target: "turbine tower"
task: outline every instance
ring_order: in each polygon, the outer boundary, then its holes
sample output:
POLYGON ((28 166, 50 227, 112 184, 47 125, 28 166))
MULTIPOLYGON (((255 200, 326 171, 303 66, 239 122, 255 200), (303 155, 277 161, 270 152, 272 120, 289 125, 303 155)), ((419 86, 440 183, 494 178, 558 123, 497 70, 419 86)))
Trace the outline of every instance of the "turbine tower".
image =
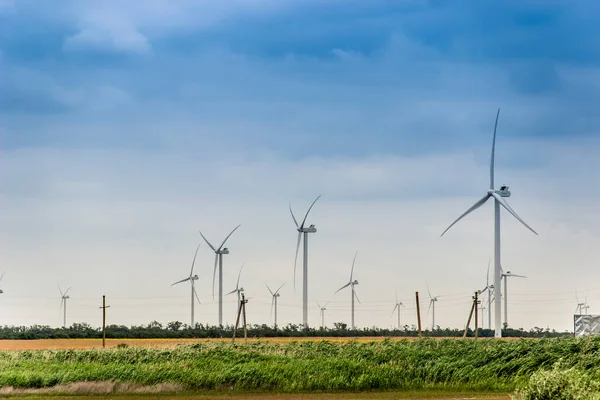
MULTIPOLYGON (((479 294, 482 294, 487 291, 488 307, 487 305, 488 315, 488 329, 492 330, 491 329, 491 305, 492 295, 494 291, 494 285, 490 285, 489 280, 489 272, 491 259, 488 263, 488 266, 486 280, 486 285, 483 289, 479 291, 479 294)), ((484 306, 482 301, 482 308, 481 306, 482 312, 483 312, 484 306)), ((483 313, 482 315, 482 326, 484 325, 483 322, 483 313)))
POLYGON ((438 300, 438 298, 439 296, 432 297, 431 293, 428 286, 427 286, 429 297, 430 299, 428 311, 429 313, 429 310, 432 310, 432 331, 435 330, 435 304, 438 300))
POLYGON ((358 280, 353 280, 353 272, 357 253, 355 253, 354 259, 353 259, 350 278, 349 282, 337 290, 334 294, 338 293, 341 290, 349 286, 351 287, 351 327, 354 331, 355 327, 355 301, 354 303, 355 298, 360 304, 360 301, 357 296, 355 290, 355 286, 359 284, 358 280))
POLYGON ((308 329, 308 234, 318 232, 314 225, 310 225, 307 229, 305 226, 306 220, 310 211, 316 202, 321 196, 320 194, 313 202, 310 207, 309 207, 301 224, 299 224, 293 212, 290 203, 290 212, 296 226, 298 233, 297 243, 294 266, 294 289, 295 285, 297 260, 300 244, 303 238, 303 318, 303 326, 308 329))
POLYGON ((278 299, 280 296, 279 292, 282 287, 283 287, 285 283, 284 283, 274 292, 270 289, 268 285, 266 285, 266 286, 270 293, 272 297, 271 310, 271 314, 273 314, 273 308, 274 310, 274 328, 277 329, 277 305, 278 299))
POLYGON ((199 279, 198 275, 194 275, 193 273, 195 262, 199 248, 200 248, 200 243, 196 249, 192 263, 191 267, 190 274, 187 278, 183 279, 172 284, 171 286, 188 281, 190 281, 191 287, 191 323, 190 328, 195 328, 194 317, 194 297, 200 305, 200 301, 196 292, 195 287, 195 281, 199 279))
POLYGON ((401 307, 403 307, 403 303, 398 301, 397 293, 396 291, 395 296, 396 301, 395 306, 392 312, 392 314, 397 311, 397 320, 398 328, 400 331, 401 327, 401 307))
POLYGON ((215 277, 218 265, 219 269, 219 273, 218 312, 218 320, 219 326, 222 326, 223 296, 223 254, 229 254, 229 249, 223 247, 229 238, 240 226, 240 224, 234 228, 224 240, 218 248, 215 248, 206 238, 200 230, 200 234, 205 241, 209 246, 215 253, 215 259, 213 275, 213 300, 214 298, 214 293, 215 277))
POLYGON ((321 328, 324 328, 325 326, 325 313, 327 304, 329 304, 329 302, 325 303, 322 307, 317 301, 318 308, 319 306, 321 321, 321 328))
POLYGON ((234 293, 237 293, 237 300, 236 310, 237 310, 240 304, 241 300, 241 295, 244 291, 244 287, 239 287, 240 278, 244 264, 242 262, 238 275, 235 289, 225 295, 230 295, 234 293))
POLYGON ((61 295, 61 307, 63 307, 63 328, 66 328, 66 324, 67 306, 67 301, 70 297, 68 296, 68 292, 69 292, 71 288, 70 287, 63 293, 59 285, 59 291, 61 295))
POLYGON ((458 218, 442 233, 441 237, 453 226, 460 220, 475 210, 479 208, 491 198, 495 199, 494 200, 494 287, 499 291, 495 298, 495 337, 500 338, 502 335, 501 316, 501 295, 500 291, 501 277, 501 261, 500 212, 500 207, 502 207, 532 232, 537 235, 537 234, 508 204, 505 199, 511 196, 508 186, 502 185, 499 190, 494 189, 494 170, 496 133, 500 109, 498 109, 494 130, 490 167, 490 184, 489 189, 485 195, 458 218))
POLYGON ((508 313, 507 310, 507 306, 508 302, 507 299, 508 295, 507 290, 507 282, 509 277, 527 278, 525 276, 513 274, 512 275, 511 271, 507 271, 506 273, 502 272, 501 276, 504 280, 504 327, 506 328, 508 327, 507 318, 508 313))

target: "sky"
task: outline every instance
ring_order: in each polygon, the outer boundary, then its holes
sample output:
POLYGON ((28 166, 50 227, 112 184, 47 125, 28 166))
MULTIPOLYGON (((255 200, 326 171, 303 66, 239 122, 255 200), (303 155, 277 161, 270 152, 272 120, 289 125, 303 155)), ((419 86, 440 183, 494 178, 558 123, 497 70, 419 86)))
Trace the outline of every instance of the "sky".
MULTIPOLYGON (((432 325, 427 288, 438 298, 435 325, 464 328, 473 292, 486 286, 487 265, 493 253, 493 205, 488 203, 440 237, 442 231, 488 190, 490 149, 496 111, 500 108, 496 160, 496 182, 511 187, 510 206, 540 234, 535 236, 507 213, 502 214, 502 268, 528 277, 508 280, 509 326, 571 330, 577 301, 587 298, 590 313, 600 313, 598 254, 600 223, 598 175, 600 75, 600 4, 591 0, 568 3, 557 1, 329 0, 232 0, 225 2, 181 0, 115 1, 62 1, 0 0, 0 274, 0 325, 62 325, 60 287, 69 291, 67 321, 101 325, 101 297, 107 295, 108 323, 134 325, 190 319, 190 285, 170 285, 187 276, 198 243, 196 322, 217 323, 217 305, 212 295, 213 253, 197 232, 201 230, 214 244, 241 223, 226 245, 231 249, 224 262, 224 291, 233 290, 241 263, 245 263, 240 282, 249 298, 248 323, 272 324, 270 287, 283 286, 279 300, 279 325, 302 322, 300 268, 293 276, 296 233, 288 204, 300 215, 322 193, 307 220, 319 230, 309 238, 309 325, 319 325, 318 303, 328 302, 325 323, 350 322, 350 292, 333 293, 348 281, 355 251, 357 288, 356 326, 392 327, 398 322, 392 311, 396 298, 403 303, 401 324, 416 325, 415 292, 420 292, 424 326, 432 325)), ((224 297, 224 322, 233 324, 236 307, 234 295, 224 297)))

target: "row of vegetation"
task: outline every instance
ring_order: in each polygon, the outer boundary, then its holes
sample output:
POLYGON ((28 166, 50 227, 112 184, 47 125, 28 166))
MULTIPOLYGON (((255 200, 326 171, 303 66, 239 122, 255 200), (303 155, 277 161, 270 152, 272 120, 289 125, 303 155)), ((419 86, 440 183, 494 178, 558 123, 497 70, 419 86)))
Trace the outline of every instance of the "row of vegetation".
MULTIPOLYGON (((359 329, 348 329, 345 323, 336 323, 333 328, 313 328, 305 329, 299 325, 292 324, 276 328, 266 325, 248 325, 248 336, 253 337, 346 337, 415 337, 419 335, 416 327, 406 325, 401 329, 385 329, 376 327, 359 329)), ((222 327, 197 324, 193 329, 179 321, 170 322, 166 326, 154 321, 147 325, 134 326, 110 325, 106 326, 106 338, 223 338, 232 337, 233 326, 226 326, 222 327)), ((27 326, 8 326, 0 327, 0 339, 44 339, 77 338, 102 338, 102 330, 85 323, 76 323, 67 328, 57 328, 41 325, 27 326)), ((559 337, 572 336, 572 333, 539 328, 534 328, 528 331, 521 329, 503 329, 503 337, 559 337)), ((438 329, 422 331, 425 337, 462 337, 465 331, 458 329, 438 329)), ((478 333, 479 337, 494 337, 494 330, 479 329, 478 333)), ((468 337, 474 336, 474 330, 468 330, 468 337)))
MULTIPOLYGON (((260 341, 232 345, 221 342, 204 342, 193 345, 182 345, 172 349, 159 349, 130 347, 115 349, 16 351, 0 352, 0 387, 39 388, 78 382, 101 381, 121 382, 142 385, 175 384, 188 390, 273 390, 286 392, 309 391, 400 390, 418 390, 423 389, 497 391, 513 392, 517 388, 523 399, 561 399, 565 397, 536 397, 526 390, 549 380, 543 374, 559 365, 558 376, 567 371, 586 384, 599 379, 600 370, 600 338, 555 338, 553 339, 500 341, 490 340, 464 340, 442 339, 364 341, 295 341, 283 343, 260 341)), ((574 377, 567 376, 566 382, 574 377)))

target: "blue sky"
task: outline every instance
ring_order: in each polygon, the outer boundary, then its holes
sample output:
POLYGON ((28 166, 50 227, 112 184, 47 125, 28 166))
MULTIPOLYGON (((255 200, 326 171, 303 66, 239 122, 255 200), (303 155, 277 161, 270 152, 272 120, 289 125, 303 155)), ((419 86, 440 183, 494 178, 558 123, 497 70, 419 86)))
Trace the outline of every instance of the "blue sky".
MULTIPOLYGON (((377 250, 381 273, 399 274, 390 258, 401 257, 428 268, 446 258, 463 266, 465 276, 486 264, 490 253, 491 210, 441 245, 435 233, 483 194, 495 111, 500 106, 498 173, 517 185, 513 206, 547 238, 534 242, 519 228, 507 241, 507 256, 542 274, 549 261, 577 259, 583 273, 594 260, 587 250, 599 232, 593 225, 599 217, 591 205, 600 193, 590 182, 595 176, 599 143, 600 56, 597 2, 520 1, 398 1, 234 0, 227 2, 197 1, 101 2, 64 0, 54 4, 23 0, 0 0, 0 189, 7 248, 2 260, 20 288, 26 273, 70 276, 91 251, 116 271, 128 270, 125 281, 137 279, 143 261, 151 271, 161 271, 162 265, 187 264, 200 226, 223 233, 241 221, 266 227, 249 240, 240 229, 240 257, 281 273, 280 280, 289 280, 288 254, 295 237, 280 241, 279 229, 288 229, 287 201, 308 202, 316 193, 326 193, 318 217, 336 227, 315 249, 316 263, 339 266, 318 269, 327 276, 345 268, 341 260, 387 245, 399 253, 393 256, 377 250), (255 247, 282 244, 268 263, 255 247), (471 257, 455 245, 468 242, 485 248, 471 257), (341 228, 349 224, 365 226, 363 234, 350 235, 341 228), (395 234, 403 237, 409 250, 396 246, 395 234), (440 261, 430 255, 432 243, 439 248, 440 261), (41 247, 34 256, 27 248, 32 241, 41 247), (487 229, 482 237, 472 234, 480 225, 487 229), (424 223, 421 237, 410 228, 424 223), (160 243, 154 258, 146 253, 160 243), (585 235, 574 240, 573 231, 585 235), (585 188, 587 199, 577 195, 585 188), (104 243, 105 252, 93 244, 104 243), (327 255, 326 248, 340 248, 327 255), (557 186, 565 190, 555 197, 557 186)), ((578 284, 575 277, 566 289, 558 281, 537 279, 538 293, 573 293, 578 284)), ((452 288, 444 271, 438 271, 443 293, 471 292, 470 281, 452 288)), ((141 285, 138 291, 162 289, 162 279, 179 278, 169 269, 163 278, 141 285)), ((534 326, 525 316, 540 312, 524 300, 522 326, 534 326)), ((21 303, 16 299, 3 309, 17 322, 21 303)), ((570 328, 570 320, 558 317, 534 322, 570 328)), ((463 310, 452 310, 445 324, 460 326, 463 310)), ((426 274, 405 282, 408 294, 427 279, 426 274)), ((386 325, 385 312, 367 323, 386 325)), ((314 296, 330 293, 318 280, 314 296)), ((138 321, 123 310, 124 323, 138 321)), ((128 288, 115 285, 117 296, 128 288)), ((290 299, 290 320, 296 304, 290 299)), ((374 299, 380 290, 371 287, 374 299)))

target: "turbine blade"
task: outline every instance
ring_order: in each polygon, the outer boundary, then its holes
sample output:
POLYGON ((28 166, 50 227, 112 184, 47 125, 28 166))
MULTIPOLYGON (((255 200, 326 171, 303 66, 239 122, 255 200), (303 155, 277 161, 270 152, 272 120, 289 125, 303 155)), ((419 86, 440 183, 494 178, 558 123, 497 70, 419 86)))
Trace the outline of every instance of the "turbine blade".
POLYGON ((1 276, 0 274, 0 280, 1 282, 5 274, 5 272, 3 272, 1 276))
POLYGON ((213 274, 213 278, 212 293, 213 301, 214 299, 215 281, 217 268, 218 260, 219 256, 218 253, 215 253, 215 258, 213 274))
POLYGON ((201 304, 201 302, 197 294, 195 287, 193 287, 193 291, 196 299, 198 302, 198 304, 201 304))
POLYGON ((221 250, 225 244, 226 242, 229 238, 241 225, 240 223, 239 225, 235 227, 223 241, 219 247, 218 250, 221 250))
POLYGON ((239 283, 241 274, 244 264, 243 262, 241 265, 236 284, 236 289, 240 288, 239 287, 239 283))
POLYGON ((200 230, 199 232, 201 236, 208 245, 213 251, 216 251, 215 247, 210 243, 202 233, 200 230))
POLYGON ((329 301, 327 302, 322 306, 325 307, 331 302, 329 301))
POLYGON ((512 277, 527 278, 526 276, 514 274, 511 273, 510 276, 512 277))
POLYGON ((398 303, 397 290, 395 290, 395 294, 396 304, 398 303))
POLYGON ((489 274, 491 262, 491 257, 488 262, 487 274, 486 281, 486 289, 488 285, 489 287, 489 274))
MULTIPOLYGON (((61 288, 59 283, 58 285, 59 291, 62 297, 63 296, 64 298, 64 293, 63 293, 61 288)), ((0 279, 1 281, 1 277, 0 279)))
POLYGON ((296 284, 296 274, 297 260, 300 244, 302 237, 302 233, 300 232, 298 232, 297 244, 295 257, 294 268, 294 290, 295 292, 296 284))
POLYGON ((65 292, 64 295, 65 297, 67 295, 71 288, 70 286, 65 292))
POLYGON ((430 299, 432 298, 430 290, 427 284, 426 285, 430 299))
POLYGON ((278 293, 280 290, 285 284, 285 283, 281 285, 275 292, 276 293, 278 293))
POLYGON ((294 214, 292 210, 291 203, 289 205, 289 209, 294 222, 297 228, 299 228, 300 227, 294 214))
POLYGON ((352 264, 350 280, 351 282, 353 277, 353 272, 355 264, 357 253, 356 251, 355 254, 352 264))
POLYGON ((500 108, 498 108, 497 114, 494 127, 494 131, 492 149, 490 167, 490 190, 494 190, 494 183, 495 151, 496 135, 498 120, 499 118, 500 108))
POLYGON ((173 286, 180 283, 187 281, 191 279, 190 277, 183 279, 172 284, 171 286, 173 286))
POLYGON ((338 293, 341 290, 351 285, 351 282, 348 283, 337 290, 334 294, 338 293))
POLYGON ((273 290, 272 292, 268 285, 266 285, 267 289, 268 289, 272 296, 274 296, 273 290))
POLYGON ((356 293, 356 291, 354 291, 354 296, 358 302, 360 305, 361 303, 356 293))
POLYGON ((226 293, 226 295, 230 295, 237 292, 238 289, 237 288, 228 293, 226 293))
POLYGON ((485 196, 478 201, 471 207, 453 222, 440 236, 442 236, 453 226, 459 221, 473 211, 479 208, 480 207, 489 199, 490 195, 486 194, 485 196))
POLYGON ((318 306, 320 310, 322 307, 319 303, 320 302, 316 302, 316 303, 318 306))
POLYGON ((271 310, 270 314, 272 318, 273 315, 273 311, 275 299, 275 297, 272 297, 271 306, 271 310))
POLYGON ((198 245, 195 252, 191 266, 190 276, 192 276, 196 258, 200 247, 200 244, 198 244, 198 245))
POLYGON ((300 227, 303 228, 307 218, 310 212, 314 205, 317 201, 322 195, 319 195, 313 202, 307 211, 307 212, 304 218, 300 227))
POLYGON ((518 215, 502 197, 496 193, 493 193, 492 196, 511 214, 520 222, 527 228, 536 235, 538 235, 538 233, 532 228, 520 217, 518 215))
POLYGON ((398 307, 398 304, 397 302, 391 314, 392 316, 398 307))

